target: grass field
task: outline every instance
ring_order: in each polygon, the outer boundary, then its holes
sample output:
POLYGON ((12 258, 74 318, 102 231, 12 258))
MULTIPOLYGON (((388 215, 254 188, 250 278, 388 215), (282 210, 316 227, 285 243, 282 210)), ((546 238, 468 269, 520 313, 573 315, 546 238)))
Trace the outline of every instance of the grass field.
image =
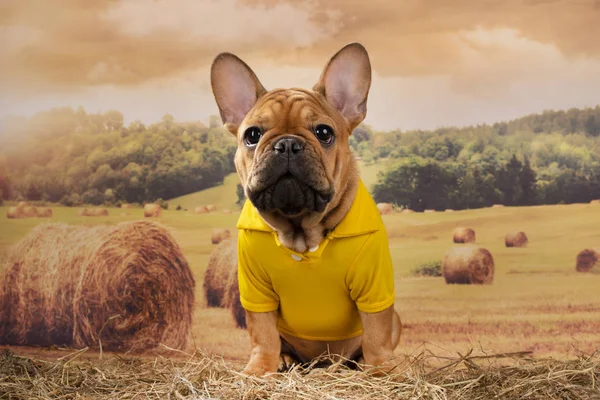
MULTIPOLYGON (((398 353, 413 353, 428 349, 437 354, 441 354, 472 349, 488 352, 532 351, 534 355, 571 356, 600 349, 600 273, 576 273, 574 267, 576 254, 583 248, 600 245, 600 206, 584 205, 491 208, 450 213, 414 214, 395 214, 384 217, 389 237, 394 266, 397 298, 396 307, 401 316, 404 330, 398 353), (453 246, 450 233, 457 226, 467 226, 476 230, 478 244, 490 250, 495 258, 496 272, 493 285, 484 286, 446 285, 441 277, 411 277, 411 270, 420 263, 441 259, 446 251, 453 246), (504 248, 505 233, 516 229, 526 231, 531 243, 527 248, 504 248)), ((197 280, 193 336, 194 345, 207 351, 220 354, 231 360, 245 360, 250 347, 246 331, 235 328, 228 310, 205 308, 202 290, 203 276, 211 249, 210 237, 213 227, 235 228, 238 213, 227 215, 220 213, 196 215, 188 211, 166 211, 157 219, 169 228, 182 248, 197 280)), ((123 209, 109 209, 109 217, 77 217, 76 209, 56 207, 51 221, 90 225, 115 223, 142 218, 142 209, 133 209, 130 216, 121 216, 123 209)), ((47 220, 35 219, 7 220, 4 216, 7 208, 0 208, 0 259, 4 258, 10 246, 24 236, 34 226, 47 220)))

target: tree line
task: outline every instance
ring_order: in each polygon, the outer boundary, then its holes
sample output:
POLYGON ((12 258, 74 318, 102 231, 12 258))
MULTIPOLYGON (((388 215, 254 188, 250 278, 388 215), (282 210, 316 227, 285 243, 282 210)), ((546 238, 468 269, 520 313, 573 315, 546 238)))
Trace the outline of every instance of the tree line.
POLYGON ((499 204, 515 206, 545 204, 588 202, 600 197, 600 105, 594 108, 572 109, 565 111, 548 111, 507 122, 461 128, 446 127, 431 131, 409 131, 375 132, 365 124, 356 129, 349 141, 353 149, 366 163, 379 163, 385 166, 373 188, 375 201, 389 202, 418 211, 429 209, 437 210, 475 208, 499 204))
POLYGON ((123 115, 117 111, 102 113, 88 113, 82 108, 57 108, 29 117, 13 117, 4 119, 0 136, 0 190, 3 199, 59 202, 65 205, 94 204, 117 205, 122 202, 141 203, 172 198, 221 184, 226 175, 234 171, 233 158, 236 148, 234 138, 213 119, 208 126, 200 122, 176 123, 171 115, 166 115, 157 123, 147 126, 136 120, 125 127, 123 115))

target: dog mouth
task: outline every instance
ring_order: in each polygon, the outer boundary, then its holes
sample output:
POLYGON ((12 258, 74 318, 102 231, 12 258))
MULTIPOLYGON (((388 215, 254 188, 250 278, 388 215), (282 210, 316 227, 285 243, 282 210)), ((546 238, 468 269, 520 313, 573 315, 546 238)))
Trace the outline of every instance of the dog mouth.
POLYGON ((273 184, 259 191, 251 191, 248 198, 259 211, 277 211, 289 218, 312 212, 323 212, 333 197, 331 192, 327 192, 319 191, 298 179, 288 172, 284 174, 273 184))

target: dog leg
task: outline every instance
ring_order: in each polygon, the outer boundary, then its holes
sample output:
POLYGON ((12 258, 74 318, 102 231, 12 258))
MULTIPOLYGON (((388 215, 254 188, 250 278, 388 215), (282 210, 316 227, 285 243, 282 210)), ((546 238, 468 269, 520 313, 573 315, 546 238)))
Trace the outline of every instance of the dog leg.
POLYGON ((258 313, 246 311, 246 317, 247 327, 251 341, 251 355, 248 363, 242 372, 243 374, 261 376, 270 373, 275 373, 280 365, 281 341, 277 327, 278 311, 262 313, 258 313))
POLYGON ((375 375, 383 375, 389 372, 396 367, 396 363, 394 359, 394 349, 398 345, 401 333, 401 326, 399 317, 392 306, 387 309, 377 313, 370 313, 360 312, 361 319, 363 327, 362 344, 363 358, 366 365, 366 370, 375 375))

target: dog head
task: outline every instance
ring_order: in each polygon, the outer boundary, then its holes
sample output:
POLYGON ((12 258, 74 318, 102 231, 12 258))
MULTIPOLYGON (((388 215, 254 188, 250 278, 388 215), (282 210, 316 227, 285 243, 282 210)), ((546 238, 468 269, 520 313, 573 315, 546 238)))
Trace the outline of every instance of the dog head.
MULTIPOLYGON (((353 42, 336 53, 326 65, 317 83, 311 90, 295 88, 267 91, 249 66, 232 53, 222 53, 216 57, 211 67, 211 85, 225 128, 237 137, 238 149, 235 156, 235 165, 246 195, 267 223, 277 230, 288 233, 288 240, 298 241, 298 236, 306 236, 304 231, 317 227, 322 228, 323 220, 343 202, 343 197, 356 186, 358 174, 348 141, 353 129, 365 118, 367 99, 371 81, 371 68, 368 54, 362 45, 353 42)), ((296 249, 307 247, 297 243, 296 249)), ((321 239, 313 238, 309 242, 321 239)))

